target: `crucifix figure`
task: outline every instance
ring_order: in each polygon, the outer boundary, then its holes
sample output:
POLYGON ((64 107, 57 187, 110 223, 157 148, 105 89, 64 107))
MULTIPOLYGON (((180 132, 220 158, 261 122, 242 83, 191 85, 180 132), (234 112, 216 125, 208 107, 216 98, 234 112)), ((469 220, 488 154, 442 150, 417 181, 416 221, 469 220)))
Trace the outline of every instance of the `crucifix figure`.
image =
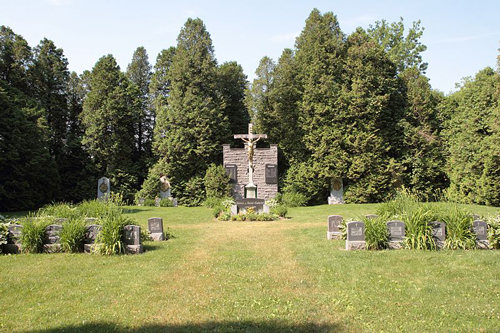
POLYGON ((261 139, 267 138, 267 134, 253 134, 253 125, 250 123, 248 126, 248 134, 242 134, 234 135, 234 139, 242 139, 245 143, 248 155, 248 161, 249 183, 245 187, 247 190, 247 198, 256 198, 256 192, 255 194, 256 187, 253 183, 253 173, 254 169, 253 160, 255 147, 256 143, 261 139))

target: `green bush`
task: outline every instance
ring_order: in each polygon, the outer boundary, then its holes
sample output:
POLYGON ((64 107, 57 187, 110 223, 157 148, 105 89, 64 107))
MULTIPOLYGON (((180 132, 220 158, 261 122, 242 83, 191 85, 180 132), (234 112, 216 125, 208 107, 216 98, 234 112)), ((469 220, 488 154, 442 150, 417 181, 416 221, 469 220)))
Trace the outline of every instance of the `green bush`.
POLYGON ((223 207, 220 203, 219 205, 213 206, 212 209, 212 215, 214 218, 218 218, 221 213, 222 211, 223 213, 223 207))
POLYGON ((118 216, 122 214, 123 210, 121 207, 116 205, 112 202, 103 201, 95 200, 91 200, 89 201, 85 201, 77 206, 78 216, 82 217, 101 218, 106 218, 110 216, 118 216))
POLYGON ((9 222, 4 222, 4 219, 0 219, 0 250, 2 245, 7 244, 8 232, 8 228, 10 224, 9 222))
POLYGON ((23 227, 21 235, 21 243, 23 252, 30 253, 39 253, 43 252, 43 246, 45 238, 45 230, 47 226, 51 224, 51 219, 46 217, 44 218, 36 218, 32 216, 20 220, 23 227))
POLYGON ((73 218, 63 223, 62 228, 60 235, 60 241, 63 251, 72 253, 81 252, 83 249, 84 239, 85 241, 86 226, 84 220, 80 218, 73 218))
POLYGON ((472 214, 468 211, 459 207, 455 204, 440 204, 434 207, 436 212, 437 220, 446 224, 446 236, 444 248, 449 249, 476 249, 476 236, 472 229, 473 219, 472 214))
POLYGON ((497 220, 493 220, 489 221, 488 226, 489 227, 488 234, 488 239, 490 243, 490 247, 493 249, 500 249, 500 220, 496 219, 497 220))
POLYGON ((386 249, 388 246, 388 234, 386 222, 390 219, 386 216, 380 216, 376 218, 368 218, 364 217, 360 219, 365 223, 365 234, 366 248, 369 250, 377 250, 386 249))
POLYGON ((205 192, 203 178, 199 177, 193 177, 186 183, 185 187, 184 196, 180 198, 180 204, 189 207, 200 206, 205 198, 205 192))
POLYGON ((146 198, 143 205, 149 207, 154 207, 156 204, 155 199, 152 199, 146 198))
POLYGON ((204 179, 204 184, 207 198, 218 198, 227 197, 231 195, 231 184, 229 183, 230 179, 222 165, 216 166, 215 164, 211 164, 207 170, 204 179))
POLYGON ((220 214, 218 218, 221 221, 229 221, 231 220, 231 216, 230 212, 224 212, 220 214))
POLYGON ((79 216, 80 214, 76 207, 72 207, 70 204, 64 203, 54 203, 45 206, 39 209, 36 215, 41 217, 42 216, 50 216, 60 218, 74 218, 79 216))
POLYGON ((304 194, 296 192, 286 192, 288 193, 284 193, 281 197, 281 201, 285 206, 292 207, 296 207, 305 206, 307 202, 307 198, 304 194))
POLYGON ((406 235, 404 243, 405 247, 410 249, 431 250, 437 249, 437 246, 432 235, 432 226, 428 223, 435 220, 432 212, 424 207, 422 206, 418 208, 404 212, 401 216, 401 220, 405 223, 406 235))
POLYGON ((108 255, 113 254, 123 253, 125 249, 122 239, 123 232, 124 226, 128 224, 132 224, 130 220, 122 216, 111 216, 103 220, 102 227, 101 231, 97 235, 95 246, 95 252, 102 254, 108 255))
POLYGON ((174 205, 173 200, 172 200, 168 198, 162 198, 160 201, 160 207, 174 207, 174 205))
POLYGON ((288 211, 287 207, 284 205, 278 205, 269 209, 272 214, 278 215, 277 216, 285 218, 288 211))

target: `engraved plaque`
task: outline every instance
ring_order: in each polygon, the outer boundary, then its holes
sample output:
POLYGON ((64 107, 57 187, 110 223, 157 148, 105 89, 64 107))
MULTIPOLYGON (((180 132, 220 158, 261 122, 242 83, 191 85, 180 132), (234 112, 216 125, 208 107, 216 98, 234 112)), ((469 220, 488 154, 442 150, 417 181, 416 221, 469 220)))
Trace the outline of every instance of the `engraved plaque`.
POLYGON ((230 179, 230 183, 236 183, 237 181, 237 166, 233 164, 226 164, 225 167, 226 172, 230 179))
POLYGON ((277 165, 273 164, 266 164, 265 171, 266 184, 277 184, 278 182, 278 170, 277 165))

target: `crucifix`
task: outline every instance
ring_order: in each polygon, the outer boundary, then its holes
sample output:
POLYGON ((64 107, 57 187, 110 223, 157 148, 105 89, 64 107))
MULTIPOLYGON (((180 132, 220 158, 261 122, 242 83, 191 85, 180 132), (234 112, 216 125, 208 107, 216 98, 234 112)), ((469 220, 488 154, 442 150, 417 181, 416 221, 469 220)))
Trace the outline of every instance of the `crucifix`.
POLYGON ((268 135, 264 134, 253 134, 253 125, 250 123, 248 126, 248 134, 240 134, 234 135, 234 139, 242 139, 245 143, 248 155, 248 163, 249 183, 245 187, 247 191, 246 198, 256 198, 256 187, 253 183, 253 175, 254 167, 253 160, 255 147, 257 142, 261 139, 266 139, 268 135))

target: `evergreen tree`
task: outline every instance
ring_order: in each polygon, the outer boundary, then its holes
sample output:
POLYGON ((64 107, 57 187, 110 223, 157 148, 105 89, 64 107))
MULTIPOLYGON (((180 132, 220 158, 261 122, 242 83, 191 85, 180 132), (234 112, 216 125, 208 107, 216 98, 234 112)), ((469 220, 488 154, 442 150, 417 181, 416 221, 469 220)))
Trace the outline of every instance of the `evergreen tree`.
POLYGON ((16 88, 27 94, 28 90, 27 71, 32 62, 32 56, 31 49, 25 39, 21 36, 14 33, 13 30, 8 27, 1 25, 0 30, 0 79, 6 82, 11 87, 16 88))
POLYGON ((177 40, 178 42, 169 73, 171 86, 166 109, 160 110, 166 114, 157 114, 158 119, 163 118, 163 122, 158 121, 156 130, 161 138, 157 144, 158 151, 164 158, 159 161, 163 166, 164 173, 169 177, 174 195, 178 196, 181 203, 190 205, 200 200, 194 194, 203 197, 202 179, 209 164, 221 161, 222 154, 221 145, 229 136, 229 125, 220 96, 217 77, 217 66, 211 39, 201 19, 188 19, 181 31, 177 40))
POLYGON ((135 137, 140 105, 140 93, 136 85, 132 84, 121 71, 112 55, 108 55, 101 58, 95 65, 89 78, 90 89, 83 103, 82 120, 85 130, 82 142, 87 148, 93 160, 100 175, 110 177, 112 190, 122 193, 128 200, 132 200, 138 185, 138 174, 136 156, 136 141, 135 137))
POLYGON ((245 91, 248 83, 246 74, 245 75, 241 66, 235 62, 226 62, 220 66, 218 70, 219 76, 219 88, 225 103, 224 113, 229 120, 230 128, 230 133, 246 133, 250 119, 248 111, 245 104, 245 91))
POLYGON ((271 108, 270 99, 270 92, 273 78, 272 75, 275 65, 274 61, 265 55, 260 61, 258 67, 255 72, 256 76, 252 84, 247 91, 247 95, 245 101, 252 120, 256 125, 258 131, 261 131, 265 129, 265 120, 260 118, 265 118, 265 115, 269 113, 271 108))

